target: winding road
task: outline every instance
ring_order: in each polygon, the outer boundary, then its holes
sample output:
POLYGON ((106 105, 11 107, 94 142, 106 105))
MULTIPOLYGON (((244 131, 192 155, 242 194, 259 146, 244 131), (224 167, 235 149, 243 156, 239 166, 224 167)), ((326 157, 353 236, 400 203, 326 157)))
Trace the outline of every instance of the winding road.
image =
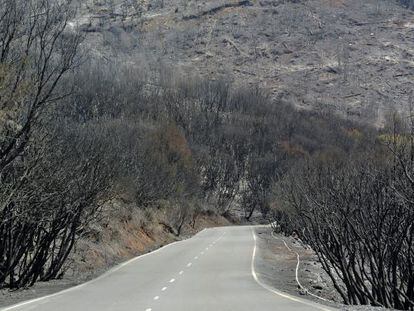
POLYGON ((206 229, 190 239, 170 244, 156 251, 133 259, 116 267, 97 279, 53 295, 40 298, 2 309, 1 311, 17 310, 54 311, 206 311, 258 311, 329 310, 334 309, 279 292, 262 283, 255 271, 256 238, 252 227, 245 227, 227 227, 206 229))

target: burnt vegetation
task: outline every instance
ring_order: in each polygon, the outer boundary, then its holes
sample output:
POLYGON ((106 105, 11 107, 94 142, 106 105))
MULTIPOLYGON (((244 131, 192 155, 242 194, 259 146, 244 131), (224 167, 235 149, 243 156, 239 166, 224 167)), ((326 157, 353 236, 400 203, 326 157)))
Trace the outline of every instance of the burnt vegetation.
POLYGON ((191 224, 200 213, 208 211, 228 217, 238 216, 249 222, 257 213, 273 222, 287 235, 294 231, 314 249, 345 303, 378 305, 408 310, 414 308, 414 159, 412 119, 394 116, 383 129, 378 130, 342 119, 325 111, 308 111, 298 110, 255 86, 243 87, 233 85, 227 77, 212 81, 190 76, 184 77, 164 66, 144 70, 138 65, 112 62, 88 55, 82 47, 82 37, 70 23, 76 13, 71 1, 0 0, 0 288, 19 288, 61 277, 65 271, 65 264, 78 238, 88 232, 88 223, 99 218, 103 203, 117 196, 134 203, 135 208, 149 213, 160 208, 167 212, 162 225, 172 234, 179 236, 185 224, 191 224))
POLYGON ((335 287, 347 304, 368 304, 406 310, 414 310, 414 285, 413 260, 414 256, 413 159, 414 151, 412 127, 412 119, 392 123, 393 125, 362 149, 346 154, 330 151, 319 153, 302 161, 277 184, 274 189, 277 205, 273 210, 276 228, 286 233, 295 232, 315 250, 324 268, 331 278, 335 287))

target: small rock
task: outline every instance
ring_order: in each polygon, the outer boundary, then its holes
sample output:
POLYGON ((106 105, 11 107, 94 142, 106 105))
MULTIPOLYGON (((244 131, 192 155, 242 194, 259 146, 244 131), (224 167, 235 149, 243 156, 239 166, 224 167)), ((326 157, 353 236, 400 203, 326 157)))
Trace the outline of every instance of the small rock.
POLYGON ((320 285, 312 285, 312 289, 313 288, 317 290, 321 290, 324 288, 320 285))

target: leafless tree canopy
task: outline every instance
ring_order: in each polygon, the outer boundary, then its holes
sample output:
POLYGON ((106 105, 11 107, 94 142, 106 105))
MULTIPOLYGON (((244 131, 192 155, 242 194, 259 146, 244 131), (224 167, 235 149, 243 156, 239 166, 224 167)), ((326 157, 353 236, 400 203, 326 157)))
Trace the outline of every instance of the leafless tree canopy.
POLYGON ((0 6, 0 210, 0 286, 19 287, 33 284, 38 279, 46 280, 57 277, 74 244, 75 238, 83 223, 93 211, 95 195, 102 184, 100 161, 94 158, 91 145, 87 141, 86 129, 80 127, 70 129, 56 119, 52 121, 45 115, 53 109, 51 105, 67 95, 58 90, 62 79, 73 67, 82 37, 68 30, 68 22, 73 16, 70 1, 21 1, 2 0, 0 6))
POLYGON ((350 304, 369 304, 407 310, 414 309, 414 208, 413 203, 414 187, 413 137, 410 127, 406 127, 402 132, 387 133, 380 135, 378 145, 371 145, 369 151, 357 152, 348 156, 335 153, 320 155, 307 161, 296 170, 292 171, 277 187, 282 190, 277 191, 283 202, 276 211, 274 216, 285 232, 296 231, 314 249, 345 303, 350 304))
MULTIPOLYGON (((0 287, 17 288, 60 277, 65 272, 65 264, 79 236, 87 231, 89 222, 99 216, 102 203, 115 196, 121 196, 138 209, 166 211, 161 226, 178 237, 186 224, 193 225, 200 212, 208 210, 227 217, 235 210, 248 221, 257 214, 276 220, 285 233, 296 231, 316 252, 346 303, 380 305, 402 309, 413 309, 414 291, 414 211, 413 135, 410 123, 396 120, 380 131, 344 120, 325 112, 296 110, 279 99, 271 99, 266 92, 254 87, 236 87, 227 79, 208 81, 194 77, 185 77, 163 66, 147 69, 135 64, 121 64, 87 55, 80 61, 82 39, 73 23, 75 12, 71 0, 0 0, 0 287)), ((142 8, 136 5, 134 13, 125 8, 127 14, 139 14, 142 8)))

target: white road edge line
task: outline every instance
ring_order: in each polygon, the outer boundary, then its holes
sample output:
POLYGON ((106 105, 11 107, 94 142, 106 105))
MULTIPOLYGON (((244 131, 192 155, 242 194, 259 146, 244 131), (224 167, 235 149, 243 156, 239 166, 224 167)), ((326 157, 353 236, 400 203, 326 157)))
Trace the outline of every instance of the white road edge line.
POLYGON ((274 289, 267 285, 261 282, 258 277, 255 270, 255 259, 257 248, 257 240, 253 227, 250 227, 254 241, 254 245, 252 254, 251 267, 251 273, 253 277, 257 284, 261 286, 263 288, 277 295, 290 300, 310 306, 319 309, 319 310, 328 311, 337 310, 332 308, 331 308, 307 301, 300 299, 274 289))
MULTIPOLYGON (((13 310, 20 307, 37 302, 55 297, 81 288, 94 283, 106 277, 128 265, 134 262, 143 258, 157 253, 171 246, 188 241, 189 239, 173 242, 151 252, 138 256, 127 261, 111 269, 100 276, 96 278, 82 284, 60 291, 56 293, 37 298, 26 301, 7 307, 0 309, 0 311, 6 311, 13 310)), ((207 227, 195 235, 197 235, 209 229, 207 227)))
POLYGON ((296 281, 299 287, 308 294, 316 298, 324 301, 333 303, 333 302, 329 300, 312 293, 312 292, 308 291, 310 290, 304 286, 300 283, 299 277, 300 257, 299 253, 295 251, 288 246, 286 242, 283 238, 278 238, 275 236, 273 230, 271 234, 271 235, 274 239, 282 241, 287 249, 291 252, 295 254, 297 258, 297 263, 295 271, 295 275, 296 281))

